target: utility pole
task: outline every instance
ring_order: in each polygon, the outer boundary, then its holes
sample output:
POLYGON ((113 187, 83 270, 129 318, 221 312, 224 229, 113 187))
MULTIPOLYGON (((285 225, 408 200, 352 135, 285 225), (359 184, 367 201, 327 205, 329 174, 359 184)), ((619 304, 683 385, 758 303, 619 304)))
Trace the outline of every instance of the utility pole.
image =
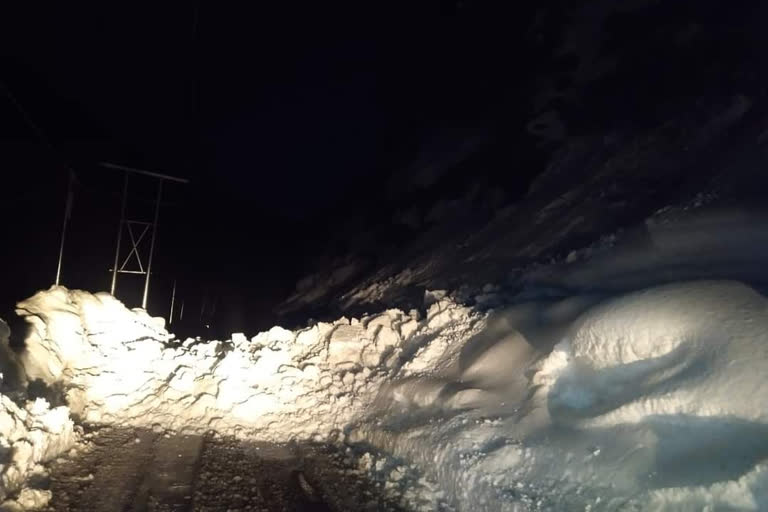
POLYGON ((174 279, 172 291, 171 302, 169 318, 169 325, 173 325, 174 312, 176 293, 176 280, 174 279))
POLYGON ((47 147, 52 155, 62 162, 64 166, 69 172, 67 197, 64 214, 55 282, 57 286, 60 284, 65 241, 69 218, 70 218, 74 196, 74 184, 76 177, 74 170, 68 165, 63 157, 56 149, 40 127, 36 124, 21 103, 6 85, 0 79, 0 91, 4 92, 9 101, 12 103, 24 121, 41 142, 47 147))
POLYGON ((120 251, 123 228, 125 221, 125 217, 128 193, 129 175, 126 171, 124 178, 124 183, 122 201, 120 221, 119 224, 114 263, 112 271, 111 295, 115 295, 120 251))
POLYGON ((158 180, 158 186, 157 199, 155 207, 155 212, 151 235, 150 248, 148 260, 148 264, 145 279, 145 283, 142 302, 142 308, 146 310, 151 272, 153 260, 155 244, 159 221, 159 216, 161 201, 163 180, 158 180))
POLYGON ((55 282, 56 287, 60 285, 62 266, 66 235, 69 221, 71 216, 74 198, 74 185, 75 177, 74 173, 70 168, 68 175, 67 197, 66 200, 61 234, 57 268, 55 282))

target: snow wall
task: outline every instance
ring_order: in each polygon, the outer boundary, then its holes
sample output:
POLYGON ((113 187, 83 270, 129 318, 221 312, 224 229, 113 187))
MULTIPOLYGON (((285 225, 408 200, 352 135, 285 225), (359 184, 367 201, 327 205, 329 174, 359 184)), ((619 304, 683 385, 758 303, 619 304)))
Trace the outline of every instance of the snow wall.
MULTIPOLYGON (((6 393, 5 386, 0 396, 0 504, 9 494, 21 491, 26 480, 36 473, 43 471, 40 464, 53 458, 70 449, 75 440, 74 426, 67 407, 51 408, 46 400, 40 398, 33 401, 27 401, 22 405, 15 403, 6 393)), ((8 345, 10 331, 6 323, 0 318, 0 352, 3 356, 1 368, 5 370, 16 363, 8 357, 12 353, 8 345)), ((34 491, 28 489, 19 496, 19 503, 31 506, 47 502, 49 491, 34 491)), ((0 372, 0 384, 3 376, 0 372)))
POLYGON ((52 391, 61 390, 74 415, 86 422, 127 424, 193 432, 215 430, 276 441, 295 439, 324 439, 342 432, 372 401, 381 386, 395 374, 406 375, 415 367, 428 369, 432 362, 415 353, 428 344, 426 356, 431 358, 473 334, 483 317, 448 300, 431 306, 428 318, 420 320, 418 312, 391 310, 361 319, 342 319, 296 331, 275 327, 248 340, 242 334, 225 341, 175 340, 166 330, 162 319, 149 317, 143 310, 129 310, 112 296, 54 287, 18 304, 17 312, 33 326, 21 359, 30 380, 42 380, 52 391))
POLYGON ((290 331, 276 327, 249 340, 239 334, 226 341, 174 340, 160 321, 139 310, 130 311, 109 295, 53 288, 18 304, 18 312, 34 326, 23 362, 30 379, 40 379, 65 394, 74 414, 85 421, 140 425, 187 431, 214 430, 275 441, 295 439, 334 440, 365 444, 420 467, 458 510, 700 510, 704 509, 759 510, 768 508, 768 380, 768 300, 752 288, 733 281, 700 281, 666 285, 615 297, 580 296, 519 304, 480 314, 438 294, 428 294, 427 316, 397 310, 290 331))

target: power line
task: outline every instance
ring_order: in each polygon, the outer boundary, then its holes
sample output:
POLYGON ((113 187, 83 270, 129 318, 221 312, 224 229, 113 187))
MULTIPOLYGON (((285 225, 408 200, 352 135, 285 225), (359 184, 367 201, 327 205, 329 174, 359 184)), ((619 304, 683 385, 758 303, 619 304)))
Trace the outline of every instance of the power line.
POLYGON ((29 127, 54 156, 64 167, 68 172, 68 178, 67 193, 62 224, 62 228, 59 248, 55 283, 58 287, 60 283, 63 258, 67 229, 72 211, 74 199, 74 185, 78 182, 76 173, 63 157, 56 149, 40 127, 34 122, 32 118, 20 102, 2 80, 0 80, 0 89, 2 89, 6 96, 15 107, 29 127))
POLYGON ((34 121, 22 104, 2 80, 0 80, 0 88, 19 113, 24 121, 27 125, 47 148, 74 177, 77 182, 77 177, 73 168, 67 162, 61 154, 55 147, 42 129, 34 121))

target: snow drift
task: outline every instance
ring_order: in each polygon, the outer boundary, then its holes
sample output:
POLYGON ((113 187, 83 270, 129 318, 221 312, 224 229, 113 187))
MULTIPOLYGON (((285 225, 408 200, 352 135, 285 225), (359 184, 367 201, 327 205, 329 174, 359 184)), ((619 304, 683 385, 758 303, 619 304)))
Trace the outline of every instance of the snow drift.
POLYGON ((226 341, 174 340, 160 321, 139 310, 130 311, 112 297, 55 287, 19 304, 17 309, 34 327, 23 362, 31 379, 40 379, 66 396, 75 414, 84 420, 197 431, 210 429, 276 441, 295 439, 340 440, 370 446, 418 466, 458 510, 612 510, 630 508, 665 510, 737 509, 758 510, 768 507, 768 381, 768 300, 754 289, 732 280, 676 283, 614 297, 584 296, 523 302, 481 314, 439 293, 428 293, 426 315, 396 310, 289 331, 278 327, 249 339, 239 334, 226 341))
MULTIPOLYGON (((40 399, 26 402, 22 407, 5 394, 0 394, 0 504, 10 494, 22 491, 23 485, 31 475, 44 471, 39 464, 49 460, 70 449, 75 440, 74 426, 67 407, 51 408, 46 400, 40 399)), ((18 497, 18 503, 25 505, 35 505, 47 502, 49 497, 46 491, 35 491, 28 489, 18 497)), ((0 319, 0 343, 3 355, 10 354, 8 343, 9 330, 7 325, 0 319)), ((3 361, 4 369, 9 361, 3 361)))
POLYGON ((428 317, 420 321, 418 312, 389 311, 360 319, 342 319, 292 332, 277 326, 250 339, 238 333, 228 341, 175 340, 164 328, 162 319, 152 319, 142 310, 129 310, 112 296, 54 287, 18 304, 16 311, 33 325, 23 360, 29 378, 43 380, 51 391, 61 390, 75 415, 87 422, 113 423, 188 431, 216 430, 239 435, 252 435, 277 442, 297 438, 325 438, 340 431, 372 400, 382 383, 393 373, 408 371, 409 365, 429 365, 420 357, 412 358, 424 344, 450 329, 458 341, 472 332, 476 317, 467 310, 449 301, 432 306, 428 317))
POLYGON ((708 507, 758 511, 768 506, 768 474, 764 460, 768 455, 768 407, 765 376, 768 369, 768 301, 749 287, 735 282, 695 282, 659 287, 609 300, 590 308, 569 324, 548 356, 532 319, 548 315, 553 308, 565 311, 576 304, 561 303, 522 311, 520 305, 503 314, 518 321, 507 324, 508 332, 467 363, 440 377, 442 391, 428 402, 402 402, 399 392, 384 392, 379 398, 384 411, 377 420, 362 421, 355 437, 431 468, 437 479, 462 503, 481 510, 572 509, 610 510, 632 508, 663 510, 701 510, 708 507))

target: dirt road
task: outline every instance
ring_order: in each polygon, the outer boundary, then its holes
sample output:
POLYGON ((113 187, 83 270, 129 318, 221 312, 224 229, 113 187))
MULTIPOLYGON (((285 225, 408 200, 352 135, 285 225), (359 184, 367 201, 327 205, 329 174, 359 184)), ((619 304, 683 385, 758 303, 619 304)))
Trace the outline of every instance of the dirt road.
POLYGON ((47 484, 54 495, 47 510, 60 512, 269 511, 402 511, 392 496, 385 498, 380 485, 368 481, 347 456, 330 447, 287 445, 245 442, 216 436, 169 435, 148 430, 104 428, 86 434, 86 443, 75 456, 58 459, 49 465, 50 480, 47 484))

